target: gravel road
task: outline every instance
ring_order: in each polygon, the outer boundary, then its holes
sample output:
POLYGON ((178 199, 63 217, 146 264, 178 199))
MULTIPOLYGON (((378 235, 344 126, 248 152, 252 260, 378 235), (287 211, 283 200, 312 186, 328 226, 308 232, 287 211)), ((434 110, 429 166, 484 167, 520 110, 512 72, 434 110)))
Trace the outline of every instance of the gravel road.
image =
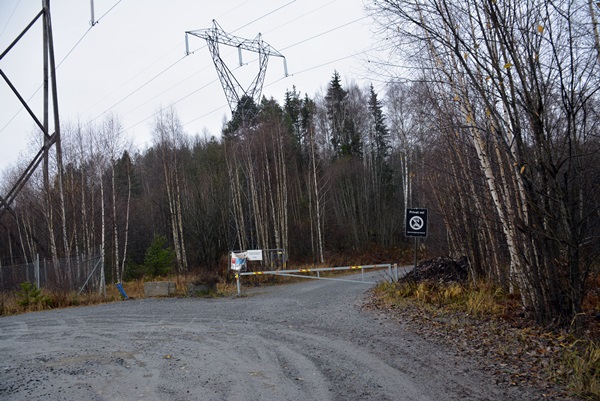
MULTIPOLYGON (((96 306, 54 310, 0 318, 0 400, 337 400, 534 400, 543 398, 535 390, 494 384, 494 378, 476 368, 475 364, 450 350, 441 348, 404 329, 403 323, 360 308, 369 285, 335 281, 312 280, 295 284, 249 290, 244 288, 244 296, 218 299, 182 298, 132 300, 96 306)), ((369 281, 382 277, 380 272, 364 274, 369 281)))

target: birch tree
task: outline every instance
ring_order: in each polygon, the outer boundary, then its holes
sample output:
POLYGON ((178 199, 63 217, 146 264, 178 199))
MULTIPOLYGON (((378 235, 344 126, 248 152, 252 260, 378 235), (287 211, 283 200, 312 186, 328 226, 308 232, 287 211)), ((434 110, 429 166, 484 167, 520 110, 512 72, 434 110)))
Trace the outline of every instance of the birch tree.
POLYGON ((321 264, 324 263, 324 212, 323 214, 325 188, 321 165, 321 159, 319 155, 316 134, 315 120, 316 108, 316 103, 307 96, 302 100, 301 117, 301 129, 306 140, 308 151, 307 185, 306 190, 308 192, 311 246, 313 257, 318 254, 318 259, 321 264))
POLYGON ((158 155, 161 161, 164 184, 167 196, 171 229, 171 233, 173 240, 177 263, 178 272, 184 272, 188 270, 183 221, 183 205, 182 200, 183 178, 184 180, 181 162, 178 157, 178 152, 184 145, 184 135, 182 126, 174 110, 162 110, 157 116, 155 121, 153 130, 154 138, 154 144, 158 151, 158 155))
POLYGON ((596 123, 589 120, 589 112, 600 87, 597 54, 593 51, 595 40, 588 3, 582 0, 507 2, 462 0, 457 2, 427 0, 422 2, 402 1, 379 1, 371 3, 370 8, 385 33, 389 34, 395 46, 417 61, 445 97, 449 110, 456 107, 462 121, 455 128, 460 135, 466 135, 474 148, 487 191, 501 225, 510 260, 511 284, 518 288, 525 309, 540 321, 567 324, 581 311, 585 280, 589 272, 590 259, 583 260, 582 255, 597 247, 597 238, 590 237, 588 229, 596 218, 598 188, 585 186, 588 174, 594 171, 590 158, 597 154, 593 139, 596 123))

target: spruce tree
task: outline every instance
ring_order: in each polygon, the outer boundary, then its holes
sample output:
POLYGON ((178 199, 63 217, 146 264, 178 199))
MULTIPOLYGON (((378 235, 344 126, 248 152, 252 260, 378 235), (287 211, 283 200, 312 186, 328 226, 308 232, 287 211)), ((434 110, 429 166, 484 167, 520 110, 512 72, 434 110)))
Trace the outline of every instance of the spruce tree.
POLYGON ((300 98, 300 94, 296 91, 296 87, 294 85, 292 91, 286 91, 285 96, 284 105, 285 117, 285 121, 288 128, 289 132, 293 134, 295 138, 298 145, 301 145, 302 140, 301 129, 301 116, 302 102, 300 98))
POLYGON ((227 140, 233 139, 239 136, 239 128, 249 128, 255 125, 259 112, 259 108, 254 99, 244 94, 239 101, 236 109, 232 115, 232 119, 228 122, 226 127, 223 131, 223 137, 227 140))
POLYGON ((389 144, 389 131, 386 124, 382 106, 373 87, 372 83, 370 86, 369 109, 373 119, 374 147, 375 157, 379 164, 386 160, 389 154, 390 145, 389 144))
POLYGON ((329 85, 325 99, 327 114, 330 122, 331 136, 330 140, 332 145, 335 157, 339 158, 349 156, 361 157, 362 153, 362 141, 348 110, 346 99, 349 93, 342 87, 339 73, 335 70, 333 77, 329 85))

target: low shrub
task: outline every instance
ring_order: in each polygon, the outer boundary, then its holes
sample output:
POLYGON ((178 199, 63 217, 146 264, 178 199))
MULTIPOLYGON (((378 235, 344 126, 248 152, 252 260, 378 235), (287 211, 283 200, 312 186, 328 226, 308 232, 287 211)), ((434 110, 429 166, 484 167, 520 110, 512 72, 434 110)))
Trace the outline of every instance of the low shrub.
POLYGON ((34 284, 29 282, 25 282, 20 284, 20 290, 16 292, 17 304, 22 307, 25 311, 39 309, 37 308, 42 308, 42 309, 50 303, 50 299, 34 284))

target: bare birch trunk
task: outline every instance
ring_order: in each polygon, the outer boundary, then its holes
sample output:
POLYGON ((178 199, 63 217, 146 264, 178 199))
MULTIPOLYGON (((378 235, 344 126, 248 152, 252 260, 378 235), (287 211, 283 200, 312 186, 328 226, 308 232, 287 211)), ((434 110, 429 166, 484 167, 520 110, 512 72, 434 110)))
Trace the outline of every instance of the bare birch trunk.
MULTIPOLYGON (((180 184, 179 175, 176 170, 175 174, 176 202, 177 221, 178 237, 180 240, 180 244, 179 244, 182 261, 182 270, 187 272, 188 266, 187 257, 185 243, 185 239, 183 231, 182 204, 181 199, 181 189, 180 184)), ((177 166, 174 167, 177 169, 177 166)))
MULTIPOLYGON (((58 190, 59 194, 60 210, 63 246, 63 248, 66 260, 67 282, 72 286, 72 271, 70 255, 71 253, 69 239, 68 241, 67 227, 64 189, 63 180, 63 173, 62 154, 59 126, 55 127, 57 137, 56 146, 57 170, 58 190)), ((57 120, 55 124, 59 124, 57 120)))
POLYGON ((229 150, 226 142, 225 147, 226 161, 230 185, 231 196, 233 205, 232 210, 233 212, 234 222, 236 226, 236 233, 238 245, 241 249, 247 249, 245 216, 242 198, 242 192, 239 174, 239 168, 235 148, 229 150))
POLYGON ((600 36, 598 28, 598 23, 596 15, 596 12, 594 8, 594 3, 599 4, 593 0, 588 0, 590 15, 592 23, 592 27, 594 35, 595 48, 597 55, 597 61, 600 65, 600 36))
POLYGON ((165 156, 166 150, 165 152, 166 143, 163 143, 163 171, 165 180, 165 184, 167 193, 167 198, 169 206, 169 210, 171 227, 171 233, 173 237, 174 244, 174 248, 176 256, 178 271, 181 272, 182 270, 182 259, 181 250, 179 246, 179 231, 177 227, 178 221, 176 216, 175 205, 174 197, 172 193, 172 178, 167 165, 168 164, 166 154, 165 156))
POLYGON ((104 191, 104 185, 102 177, 101 170, 99 176, 101 207, 101 246, 100 250, 102 263, 101 264, 101 279, 104 279, 105 275, 105 265, 104 260, 105 262, 106 248, 106 225, 105 214, 104 191))
MULTIPOLYGON (((272 222, 275 245, 275 249, 281 249, 281 244, 280 240, 279 211, 275 204, 275 197, 278 196, 278 191, 274 191, 269 163, 267 162, 265 165, 265 173, 267 185, 267 189, 265 189, 265 193, 268 192, 268 197, 269 205, 273 222, 272 222)), ((266 155, 267 150, 265 145, 263 141, 263 149, 266 155)), ((263 247, 270 247, 267 243, 263 247)), ((277 179, 275 179, 277 186, 278 184, 277 179)))
POLYGON ((321 194, 317 171, 315 134, 314 129, 310 129, 310 152, 312 175, 312 188, 314 195, 315 208, 316 222, 317 236, 318 252, 320 263, 324 264, 324 254, 323 223, 321 194))
POLYGON ((112 220, 113 241, 114 253, 114 262, 116 277, 117 282, 122 282, 120 267, 120 255, 119 248, 118 227, 116 201, 115 173, 114 159, 111 163, 111 170, 112 208, 113 219, 112 220))
POLYGON ((179 173, 178 146, 181 142, 182 129, 178 119, 173 110, 167 112, 161 112, 156 121, 155 134, 157 143, 160 148, 165 186, 169 208, 169 215, 178 271, 183 273, 188 268, 183 225, 181 198, 181 189, 179 173))
POLYGON ((278 195, 280 215, 279 220, 281 236, 281 246, 286 253, 288 252, 288 184, 284 150, 282 134, 280 130, 278 130, 278 137, 277 158, 279 162, 277 165, 279 167, 277 176, 278 178, 278 195))
POLYGON ((126 262, 127 258, 127 254, 129 235, 130 206, 131 202, 131 174, 129 164, 127 167, 127 178, 128 190, 126 212, 125 224, 124 241, 124 247, 123 252, 122 263, 120 271, 120 276, 123 277, 125 270, 126 262))

